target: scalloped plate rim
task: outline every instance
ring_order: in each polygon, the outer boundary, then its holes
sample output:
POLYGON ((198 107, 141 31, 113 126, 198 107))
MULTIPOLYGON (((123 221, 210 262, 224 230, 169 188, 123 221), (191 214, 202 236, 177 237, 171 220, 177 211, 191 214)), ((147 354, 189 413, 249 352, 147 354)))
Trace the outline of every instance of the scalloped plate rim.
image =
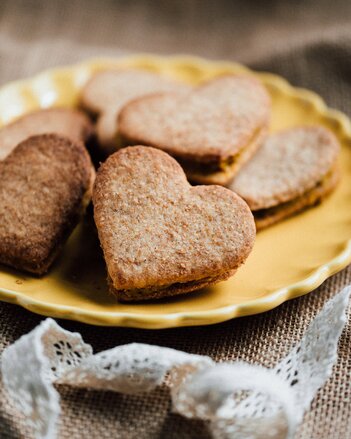
MULTIPOLYGON (((163 315, 150 313, 146 314, 137 314, 128 312, 112 312, 83 310, 74 306, 60 305, 29 298, 25 293, 21 293, 0 287, 0 300, 6 302, 18 305, 32 312, 45 316, 68 319, 99 326, 119 326, 146 329, 163 329, 177 327, 217 324, 237 317, 253 315, 274 309, 286 301, 310 293, 323 283, 328 278, 341 270, 351 263, 351 239, 345 241, 343 250, 334 258, 318 267, 307 277, 295 283, 285 286, 257 299, 238 304, 229 305, 211 310, 201 311, 178 312, 163 315)), ((335 109, 329 108, 318 94, 307 89, 293 86, 285 79, 278 75, 268 72, 254 71, 245 66, 235 62, 225 61, 214 61, 189 55, 164 56, 148 54, 138 54, 114 58, 104 57, 94 58, 71 65, 57 67, 45 70, 31 77, 8 82, 0 87, 0 96, 9 89, 24 86, 43 77, 65 71, 73 71, 86 68, 93 65, 108 63, 119 64, 125 60, 133 60, 137 61, 150 58, 153 62, 158 61, 165 64, 171 62, 189 63, 195 65, 224 67, 264 77, 271 84, 289 94, 310 102, 319 114, 328 118, 338 121, 344 135, 351 138, 351 122, 345 114, 335 109)))

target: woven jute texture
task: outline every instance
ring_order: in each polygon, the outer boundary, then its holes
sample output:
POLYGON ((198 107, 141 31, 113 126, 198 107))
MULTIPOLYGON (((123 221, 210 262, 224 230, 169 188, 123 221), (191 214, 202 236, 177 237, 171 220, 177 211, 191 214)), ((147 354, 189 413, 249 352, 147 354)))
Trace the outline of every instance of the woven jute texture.
MULTIPOLYGON (((27 76, 50 66, 75 62, 91 56, 118 55, 132 51, 143 51, 163 53, 189 53, 249 63, 254 68, 275 72, 284 76, 294 84, 315 90, 323 96, 329 104, 351 115, 351 2, 347 0, 294 2, 290 1, 243 2, 174 0, 162 2, 142 1, 130 2, 106 0, 31 1, 1 0, 0 5, 0 83, 27 76)), ((242 360, 271 367, 290 350, 303 335, 309 323, 327 300, 351 282, 351 266, 328 280, 314 292, 264 314, 238 319, 214 326, 153 331, 95 327, 68 321, 58 321, 64 328, 80 332, 96 352, 129 342, 140 342, 167 346, 193 353, 209 355, 218 361, 242 360)), ((170 400, 167 388, 161 388, 146 395, 133 397, 106 392, 85 391, 60 386, 63 411, 60 422, 60 439, 78 439, 85 436, 92 438, 190 438, 209 438, 206 425, 170 413, 170 400)), ((349 323, 340 340, 338 361, 332 376, 316 397, 297 434, 298 439, 351 439, 351 328, 349 323)), ((43 319, 13 305, 0 304, 0 351, 36 326, 43 319)), ((0 383, 0 438, 32 438, 20 415, 12 409, 0 383)))

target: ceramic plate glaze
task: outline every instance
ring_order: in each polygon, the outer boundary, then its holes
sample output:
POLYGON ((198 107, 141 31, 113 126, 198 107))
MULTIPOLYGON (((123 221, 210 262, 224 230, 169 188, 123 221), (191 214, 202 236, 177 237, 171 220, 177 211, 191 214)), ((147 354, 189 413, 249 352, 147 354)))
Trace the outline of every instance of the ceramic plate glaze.
POLYGON ((351 260, 351 124, 347 117, 341 113, 327 108, 320 97, 309 91, 292 87, 283 79, 272 74, 252 72, 240 65, 226 62, 212 62, 190 57, 164 58, 144 55, 114 60, 94 60, 70 67, 47 71, 31 79, 10 84, 0 89, 0 123, 5 124, 17 117, 34 109, 55 106, 75 106, 83 85, 94 72, 111 67, 135 67, 162 73, 195 84, 203 80, 226 73, 249 73, 261 79, 271 95, 273 103, 272 131, 303 124, 323 124, 336 134, 342 145, 340 160, 343 179, 334 194, 319 206, 278 224, 259 233, 254 249, 244 266, 240 268, 234 277, 213 287, 194 293, 156 302, 140 304, 120 304, 108 293, 104 263, 92 219, 88 216, 72 235, 50 273, 41 279, 0 267, 0 299, 20 305, 31 311, 44 315, 77 320, 97 325, 124 326, 146 328, 161 328, 194 325, 207 325, 246 315, 254 314, 269 310, 288 300, 312 291, 331 275, 345 267, 351 260))

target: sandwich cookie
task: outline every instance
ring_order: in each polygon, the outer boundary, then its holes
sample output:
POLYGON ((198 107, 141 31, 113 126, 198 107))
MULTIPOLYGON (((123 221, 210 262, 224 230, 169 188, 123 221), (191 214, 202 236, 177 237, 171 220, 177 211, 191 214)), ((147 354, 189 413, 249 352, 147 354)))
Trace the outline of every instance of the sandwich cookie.
POLYGON ((207 82, 184 95, 168 93, 142 97, 131 102, 122 109, 119 116, 119 134, 131 144, 141 143, 164 150, 179 161, 191 182, 198 183, 227 185, 245 162, 254 154, 262 142, 267 132, 271 109, 270 98, 263 85, 253 77, 228 75, 207 82))
POLYGON ((191 87, 179 82, 173 81, 157 74, 141 70, 129 70, 108 70, 97 73, 90 79, 83 89, 81 96, 81 107, 97 118, 97 123, 96 128, 101 154, 104 158, 114 152, 121 146, 118 136, 118 130, 117 119, 119 112, 124 105, 131 100, 149 93, 164 92, 183 92, 191 87))
POLYGON ((337 162, 340 146, 338 141, 334 134, 322 126, 309 126, 289 129, 269 136, 255 156, 245 166, 231 184, 230 188, 246 200, 254 215, 257 229, 265 228, 308 207, 318 204, 333 191, 339 181, 339 173, 337 162))
POLYGON ((172 157, 162 151, 150 147, 136 146, 122 149, 108 158, 98 171, 93 193, 94 216, 107 267, 110 290, 120 301, 135 301, 161 298, 194 291, 228 278, 244 263, 253 246, 255 235, 255 226, 252 214, 246 203, 238 196, 229 190, 219 186, 199 186, 193 187, 189 184, 181 167, 172 157))
POLYGON ((53 108, 40 110, 27 114, 0 129, 0 160, 2 160, 21 142, 34 135, 53 133, 64 135, 74 141, 80 141, 87 144, 91 141, 94 132, 92 123, 85 114, 77 110, 62 108, 53 108))
POLYGON ((0 263, 22 270, 41 275, 47 272, 62 246, 82 216, 91 198, 92 186, 95 173, 88 153, 81 142, 75 142, 65 137, 54 134, 31 137, 18 145, 0 164, 0 263))

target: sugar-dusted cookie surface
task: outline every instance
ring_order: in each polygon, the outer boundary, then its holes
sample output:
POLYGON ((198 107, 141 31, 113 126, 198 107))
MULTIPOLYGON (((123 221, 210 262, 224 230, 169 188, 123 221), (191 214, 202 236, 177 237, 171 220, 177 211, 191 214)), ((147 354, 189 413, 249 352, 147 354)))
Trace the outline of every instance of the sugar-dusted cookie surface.
POLYGON ((180 161, 189 179, 199 183, 227 184, 244 163, 251 157, 260 145, 267 130, 270 116, 270 97, 262 84, 254 77, 227 75, 206 82, 185 95, 178 95, 170 93, 142 97, 131 102, 124 107, 119 116, 119 127, 121 136, 132 144, 140 143, 162 149, 180 161))
POLYGON ((0 262, 9 266, 37 274, 42 274, 47 271, 67 238, 79 220, 90 200, 91 196, 94 173, 90 158, 83 144, 55 134, 32 136, 18 145, 10 155, 0 162, 0 262))
POLYGON ((117 135, 118 135, 117 117, 120 110, 125 104, 131 100, 149 93, 164 92, 183 92, 189 89, 190 87, 182 83, 171 80, 161 75, 143 70, 119 70, 115 69, 113 70, 105 70, 94 75, 88 82, 83 89, 81 96, 81 106, 94 116, 98 116, 97 125, 97 135, 102 154, 106 156, 116 151, 118 147, 117 135))
POLYGON ((244 198, 254 213, 258 228, 262 228, 301 210, 322 201, 335 187, 338 181, 339 173, 337 165, 337 160, 340 148, 339 142, 333 133, 321 126, 307 126, 288 129, 268 137, 257 153, 242 169, 231 184, 230 188, 244 198))
POLYGON ((0 129, 0 160, 2 160, 21 142, 25 140, 30 136, 43 134, 54 133, 66 136, 75 141, 81 141, 85 143, 89 142, 93 134, 93 126, 88 117, 83 113, 77 110, 62 108, 54 108, 50 109, 45 109, 26 114, 15 121, 5 126, 0 129))
POLYGON ((167 154, 159 150, 143 146, 136 146, 123 149, 109 157, 99 169, 93 191, 94 216, 107 267, 111 290, 119 299, 128 301, 153 299, 192 291, 227 278, 245 261, 253 246, 255 235, 255 227, 252 215, 246 203, 230 190, 217 186, 191 186, 179 164, 167 154))

